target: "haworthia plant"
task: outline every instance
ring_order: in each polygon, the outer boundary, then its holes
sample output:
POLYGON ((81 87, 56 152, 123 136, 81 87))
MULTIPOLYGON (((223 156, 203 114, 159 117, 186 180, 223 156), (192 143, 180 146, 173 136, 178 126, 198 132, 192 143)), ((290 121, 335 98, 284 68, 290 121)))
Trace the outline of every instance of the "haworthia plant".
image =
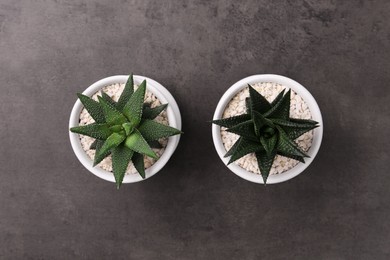
POLYGON ((246 99, 246 114, 236 116, 212 121, 215 124, 227 128, 227 131, 241 136, 226 154, 225 157, 230 156, 229 164, 242 157, 250 153, 255 153, 257 161, 264 183, 266 184, 275 156, 279 155, 294 159, 304 163, 304 157, 310 157, 298 147, 294 140, 306 132, 318 127, 318 122, 311 120, 289 118, 290 104, 290 98, 291 90, 287 90, 287 94, 284 89, 272 102, 268 102, 265 97, 256 91, 253 87, 248 84, 250 97, 246 99))
POLYGON ((153 120, 169 105, 165 104, 151 109, 150 104, 144 103, 144 99, 146 90, 146 81, 144 80, 135 92, 134 87, 133 75, 131 74, 128 79, 124 89, 117 103, 108 95, 102 91, 102 96, 98 98, 98 102, 89 97, 82 94, 77 94, 80 100, 95 122, 91 124, 83 126, 72 127, 70 131, 91 137, 95 139, 90 148, 96 150, 93 165, 97 165, 105 158, 110 155, 112 156, 112 166, 117 188, 121 186, 128 164, 132 161, 136 169, 142 178, 145 178, 144 156, 148 156, 155 159, 159 158, 151 148, 161 148, 158 139, 163 138, 183 133, 179 130, 159 123, 153 120))

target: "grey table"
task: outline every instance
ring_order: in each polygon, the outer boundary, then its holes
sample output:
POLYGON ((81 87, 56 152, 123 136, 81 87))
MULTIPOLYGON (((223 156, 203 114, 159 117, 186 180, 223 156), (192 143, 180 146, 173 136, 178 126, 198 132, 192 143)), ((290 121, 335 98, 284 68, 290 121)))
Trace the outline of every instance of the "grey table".
POLYGON ((389 171, 390 81, 390 1, 254 1, 123 1, 28 1, 0 0, 0 114, 1 118, 0 233, 0 259, 318 259, 390 259, 390 175, 389 171), (182 113, 185 133, 174 156, 160 173, 145 182, 123 186, 118 192, 113 184, 102 180, 89 173, 75 158, 68 139, 68 117, 76 98, 75 94, 103 77, 131 72, 151 77, 166 86, 176 98, 182 113), (226 89, 241 78, 258 73, 275 73, 293 78, 308 88, 318 101, 324 117, 324 139, 318 157, 303 174, 284 184, 262 186, 248 182, 231 173, 219 159, 212 144, 210 120, 219 99, 226 89))

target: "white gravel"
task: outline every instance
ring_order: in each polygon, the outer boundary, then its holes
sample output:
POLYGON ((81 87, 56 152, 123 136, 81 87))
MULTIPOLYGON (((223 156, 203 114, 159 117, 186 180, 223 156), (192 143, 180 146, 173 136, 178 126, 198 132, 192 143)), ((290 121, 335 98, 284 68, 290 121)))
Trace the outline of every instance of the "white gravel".
MULTIPOLYGON (((246 113, 246 107, 245 100, 249 95, 249 88, 247 87, 236 94, 227 105, 223 114, 223 118, 226 118, 246 113)), ((311 113, 305 101, 295 92, 291 90, 290 118, 308 119, 312 118, 311 113)), ((284 89, 288 90, 289 88, 277 83, 266 82, 262 82, 251 85, 270 102, 272 102, 280 92, 284 89)), ((282 173, 294 167, 301 162, 292 159, 277 155, 270 171, 270 175, 282 173)), ((250 172, 257 174, 260 174, 255 154, 251 153, 241 158, 234 162, 234 163, 250 172)), ((232 147, 239 137, 238 135, 226 131, 226 128, 221 127, 221 135, 224 146, 227 152, 232 147)), ((313 138, 313 130, 312 130, 295 139, 295 141, 300 148, 304 151, 308 151, 311 146, 313 138)))
MULTIPOLYGON (((118 101, 120 96, 123 91, 125 84, 123 83, 117 83, 104 87, 102 90, 110 96, 113 100, 118 101)), ((82 147, 89 157, 93 160, 95 154, 95 150, 89 149, 90 145, 92 144, 95 139, 83 135, 79 135, 82 147)), ((83 108, 80 114, 80 126, 90 124, 94 122, 93 118, 89 114, 85 108, 83 108)), ((152 108, 161 105, 161 103, 152 92, 146 90, 145 98, 145 102, 150 103, 152 108)), ((107 171, 112 171, 112 160, 111 155, 100 162, 97 166, 107 171)), ((169 124, 168 117, 166 111, 164 111, 159 115, 154 120, 160 123, 167 125, 169 124)), ((169 139, 165 138, 159 140, 159 141, 163 148, 159 149, 153 149, 160 158, 163 153, 169 139)), ((156 161, 156 160, 146 156, 144 156, 144 161, 145 169, 150 168, 156 161)), ((138 174, 131 161, 125 174, 138 174)), ((93 100, 98 100, 96 96, 101 95, 99 91, 92 96, 93 100)), ((139 88, 135 84, 135 89, 139 88)))

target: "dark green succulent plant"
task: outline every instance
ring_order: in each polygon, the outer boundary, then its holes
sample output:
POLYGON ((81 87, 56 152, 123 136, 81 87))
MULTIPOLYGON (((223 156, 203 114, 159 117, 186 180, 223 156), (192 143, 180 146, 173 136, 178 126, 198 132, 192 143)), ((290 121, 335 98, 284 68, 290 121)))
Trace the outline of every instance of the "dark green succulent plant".
POLYGON ((304 164, 304 157, 310 157, 298 147, 294 140, 306 132, 318 127, 318 122, 311 120, 289 118, 290 104, 290 99, 291 89, 285 95, 285 89, 270 103, 259 93, 254 88, 248 84, 249 88, 250 97, 246 99, 246 114, 244 114, 228 118, 211 121, 215 124, 227 128, 227 131, 239 135, 240 137, 226 154, 225 157, 231 156, 228 164, 229 164, 246 155, 251 153, 255 153, 258 165, 265 184, 269 175, 274 159, 277 154, 300 161, 304 164))
POLYGON ((90 148, 96 150, 93 166, 97 165, 105 158, 111 154, 112 160, 113 173, 116 181, 117 189, 121 185, 127 168, 130 161, 132 161, 136 169, 142 178, 145 178, 144 155, 157 159, 159 158, 151 148, 161 148, 158 139, 183 133, 180 130, 161 124, 153 120, 166 108, 168 104, 164 104, 153 108, 148 103, 144 103, 144 98, 146 90, 146 81, 144 80, 135 92, 134 87, 133 75, 130 75, 118 102, 113 101, 107 94, 102 91, 102 96, 98 96, 98 102, 89 97, 82 94, 77 94, 80 100, 95 122, 91 124, 83 126, 72 127, 70 131, 91 137, 95 139, 90 148))

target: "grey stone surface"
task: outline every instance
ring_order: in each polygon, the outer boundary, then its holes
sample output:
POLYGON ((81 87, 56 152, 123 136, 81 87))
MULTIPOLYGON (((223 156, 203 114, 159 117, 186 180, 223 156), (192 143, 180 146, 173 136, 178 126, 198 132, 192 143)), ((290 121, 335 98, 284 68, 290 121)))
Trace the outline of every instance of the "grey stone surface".
POLYGON ((0 117, 1 121, 0 228, 0 259, 390 259, 390 179, 389 170, 390 88, 390 2, 386 0, 370 1, 257 1, 253 0, 239 1, 130 1, 0 0, 0 117), (185 133, 174 156, 160 173, 145 182, 123 186, 118 192, 113 184, 99 179, 83 168, 74 155, 68 139, 68 118, 76 96, 93 82, 110 75, 127 74, 131 71, 157 80, 167 87, 177 100, 182 112, 185 133), (286 183, 263 186, 244 181, 230 172, 219 159, 212 145, 210 120, 220 97, 229 86, 243 77, 260 73, 277 73, 293 78, 308 88, 317 100, 323 113, 325 130, 322 148, 313 164, 301 175, 286 183))

